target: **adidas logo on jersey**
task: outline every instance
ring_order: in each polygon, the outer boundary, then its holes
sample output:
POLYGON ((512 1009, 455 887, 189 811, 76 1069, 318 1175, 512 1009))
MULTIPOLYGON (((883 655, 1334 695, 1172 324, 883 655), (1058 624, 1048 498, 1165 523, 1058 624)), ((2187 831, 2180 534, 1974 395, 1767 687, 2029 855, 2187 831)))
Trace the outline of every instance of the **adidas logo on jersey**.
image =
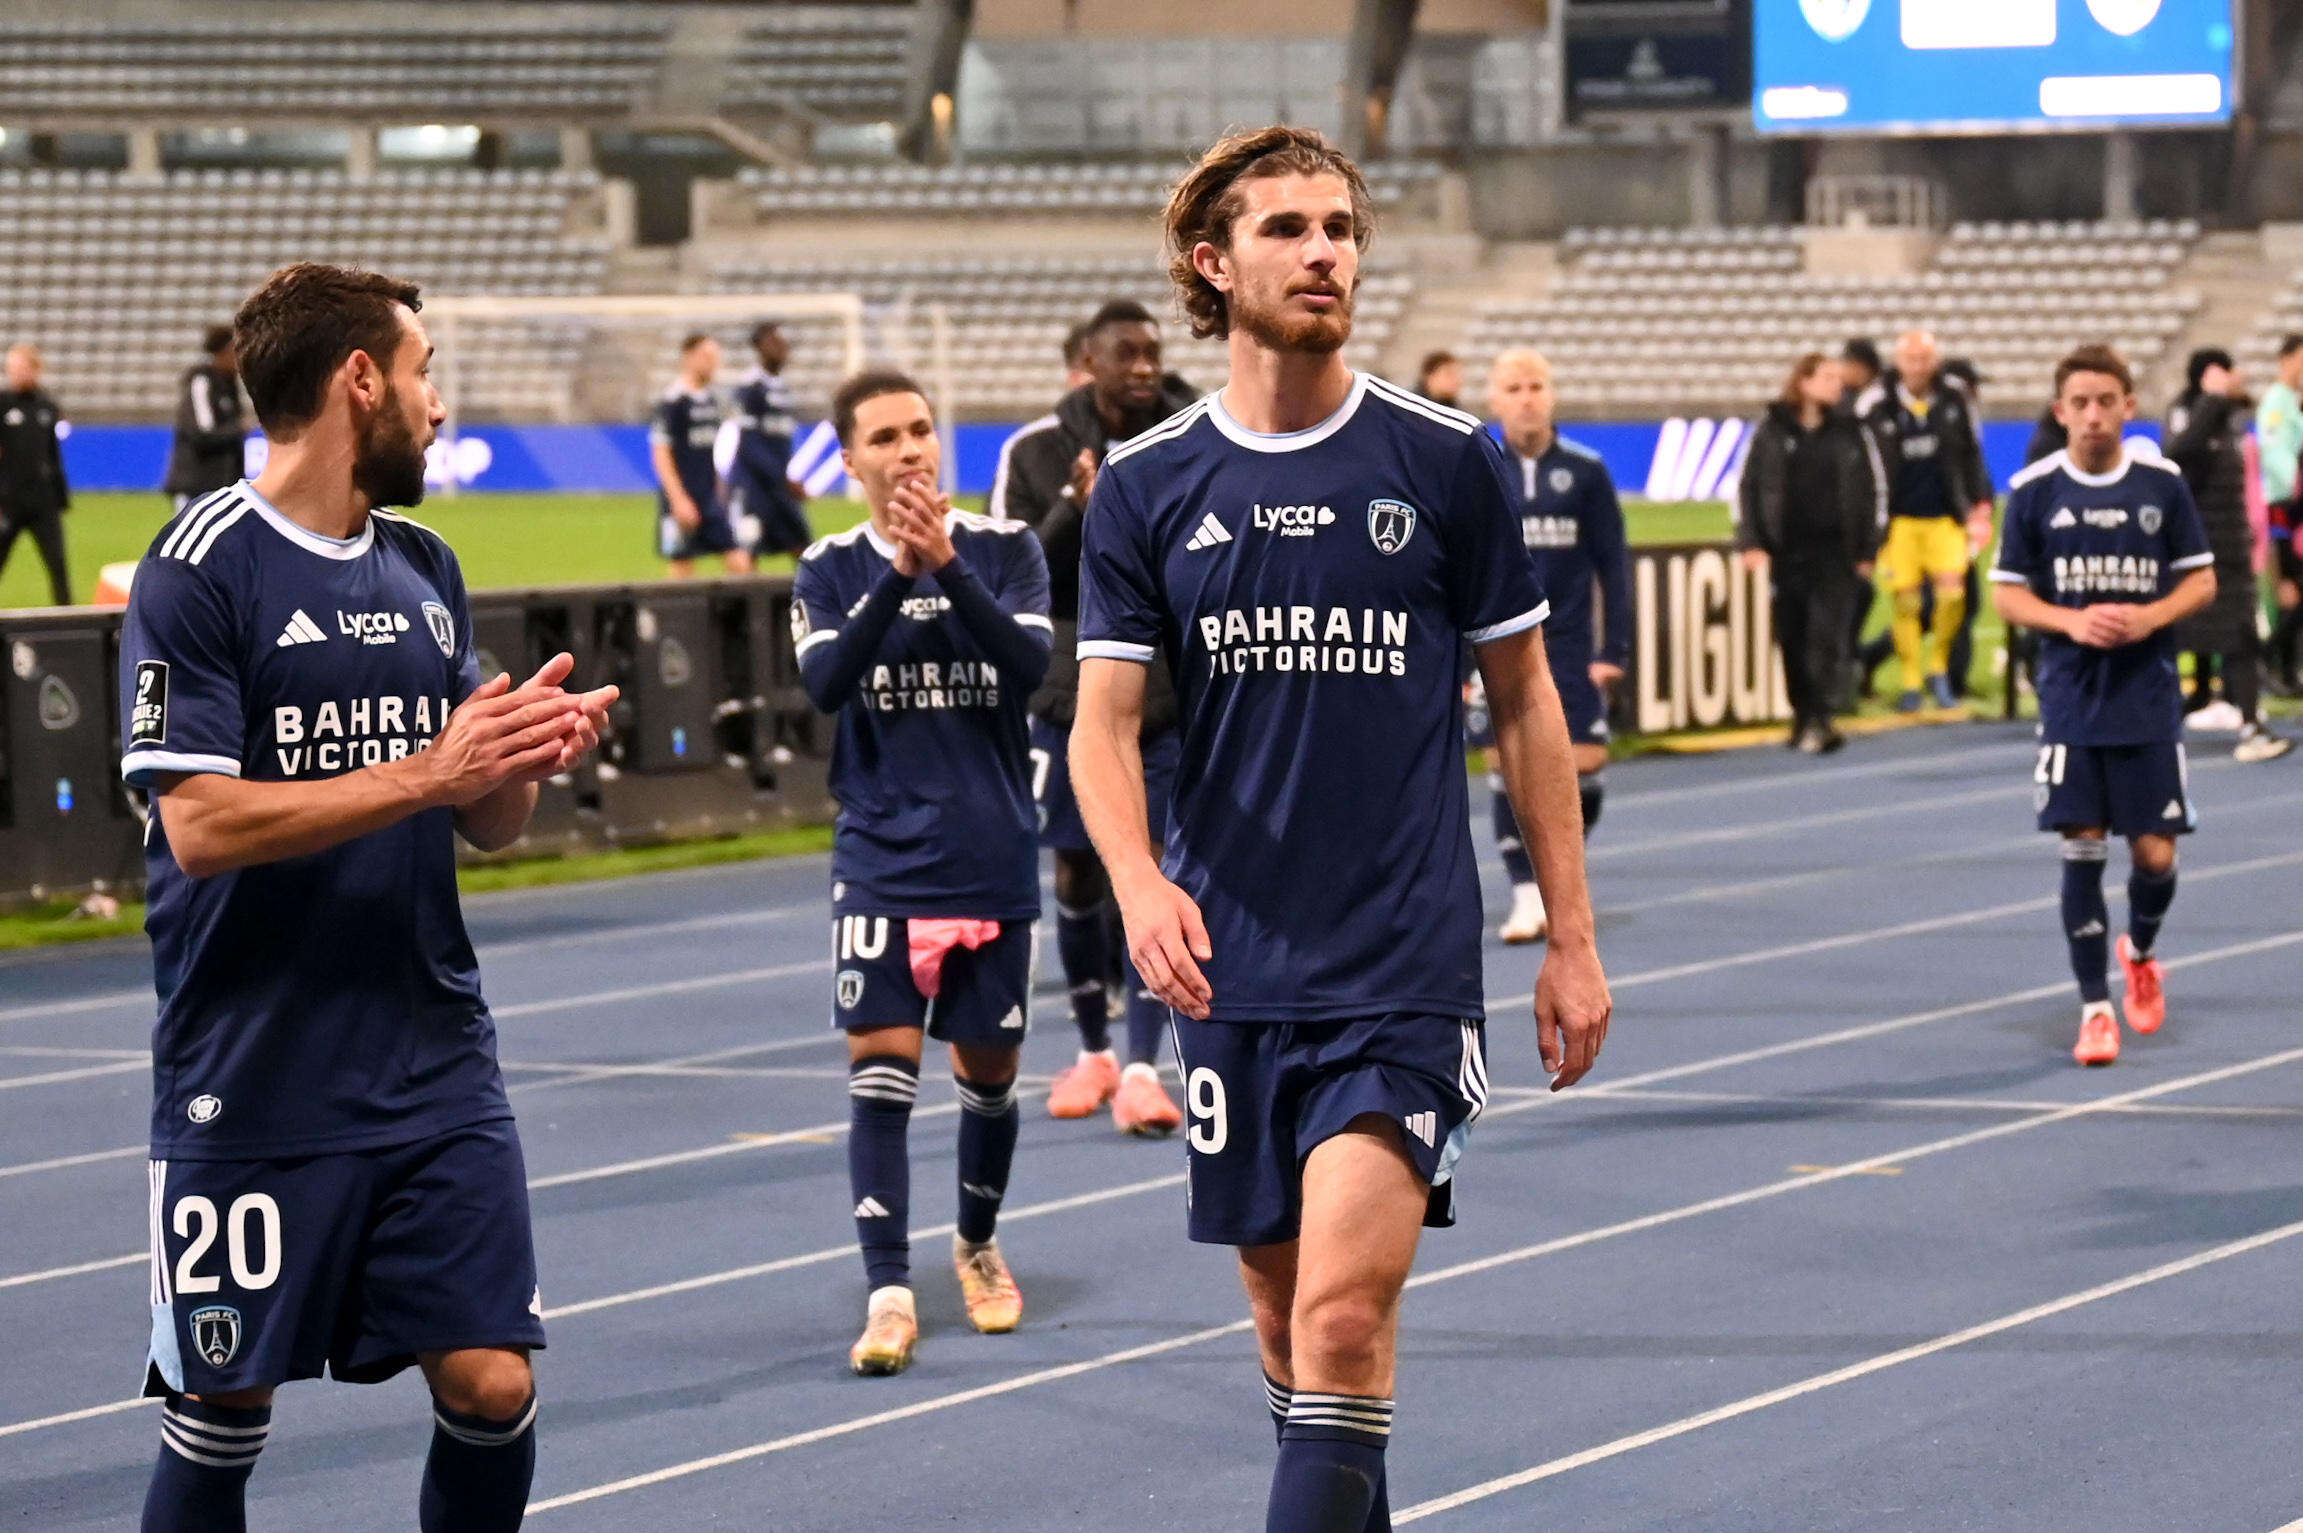
POLYGON ((1205 515, 1198 529, 1185 546, 1188 551, 1197 551, 1233 541, 1233 537, 1211 512, 1205 515))
POLYGON ((288 623, 276 641, 276 647, 290 647, 295 645, 326 642, 328 635, 302 610, 298 609, 292 615, 288 623))
POLYGON ((867 1196, 856 1205, 853 1214, 854 1218, 883 1218, 889 1216, 889 1210, 875 1198, 867 1196))
POLYGON ((2066 529, 2076 525, 2077 519, 2070 507, 2061 507, 2050 519, 2048 524, 2051 529, 2066 529))
POLYGON ((1429 1147, 1436 1145, 1437 1131, 1437 1114, 1431 1110, 1404 1115, 1403 1122, 1405 1129, 1429 1147))

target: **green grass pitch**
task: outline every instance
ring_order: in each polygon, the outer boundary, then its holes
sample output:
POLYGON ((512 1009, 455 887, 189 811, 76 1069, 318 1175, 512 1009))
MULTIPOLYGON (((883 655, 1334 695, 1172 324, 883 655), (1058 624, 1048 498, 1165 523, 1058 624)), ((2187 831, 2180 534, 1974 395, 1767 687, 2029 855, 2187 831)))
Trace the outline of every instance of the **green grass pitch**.
MULTIPOLYGON (((625 582, 662 578, 666 568, 655 555, 654 498, 643 495, 523 494, 482 493, 430 499, 413 514, 445 537, 456 550, 471 588, 625 582)), ((87 600, 102 564, 139 559, 170 514, 169 501, 158 494, 97 493, 80 496, 65 521, 74 598, 87 600)), ((1633 504, 1627 508, 1634 542, 1692 541, 1725 537, 1730 526, 1723 503, 1633 504)), ((20 539, 0 582, 0 609, 43 604, 47 600, 45 578, 28 539, 20 539)), ((810 502, 809 514, 818 534, 844 530, 862 517, 862 506, 851 500, 827 498, 810 502)), ((768 561, 770 570, 789 570, 789 558, 768 561)), ((700 567, 711 573, 717 565, 708 559, 700 567)))

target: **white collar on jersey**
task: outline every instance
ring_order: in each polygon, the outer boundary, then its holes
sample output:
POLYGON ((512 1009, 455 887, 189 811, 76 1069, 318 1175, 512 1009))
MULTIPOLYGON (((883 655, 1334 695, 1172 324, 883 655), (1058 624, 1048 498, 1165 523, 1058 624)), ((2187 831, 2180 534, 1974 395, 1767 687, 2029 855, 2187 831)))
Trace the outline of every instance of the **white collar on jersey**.
POLYGON ((298 546, 324 558, 340 561, 356 560, 367 552, 374 540, 375 519, 372 512, 359 535, 350 539, 329 538, 296 524, 254 489, 252 482, 244 479, 239 487, 263 520, 282 536, 298 546))
POLYGON ((2062 472, 2077 483, 2094 487, 2102 487, 2119 483, 2135 460, 2134 451, 2123 442, 2118 459, 2112 468, 2101 474, 2091 474, 2082 470, 2066 451, 2063 456, 2062 472))
POLYGON ((1354 371, 1351 387, 1344 401, 1329 417, 1310 427, 1287 433, 1261 433, 1250 430, 1235 420, 1225 408, 1221 388, 1209 395, 1208 418, 1227 439, 1240 446, 1259 452, 1285 453, 1316 445, 1334 434, 1354 415, 1367 391, 1366 375, 1354 371))
POLYGON ((875 524, 867 518, 860 526, 869 545, 882 557, 893 563, 898 551, 897 546, 888 540, 880 533, 875 524))

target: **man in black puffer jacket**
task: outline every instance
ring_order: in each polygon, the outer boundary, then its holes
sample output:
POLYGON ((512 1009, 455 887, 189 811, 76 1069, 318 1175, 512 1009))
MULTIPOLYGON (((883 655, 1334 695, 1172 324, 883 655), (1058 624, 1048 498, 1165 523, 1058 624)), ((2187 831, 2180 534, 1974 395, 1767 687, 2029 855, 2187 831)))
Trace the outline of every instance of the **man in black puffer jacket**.
MULTIPOLYGON (((1199 397, 1181 378, 1162 372, 1158 323, 1140 303, 1108 302, 1087 322, 1083 359, 1090 381, 1066 394, 1052 413, 1026 424, 1002 447, 988 514, 1031 524, 1041 537, 1049 571, 1054 642, 1047 677, 1030 701, 1033 763, 1043 842, 1054 850, 1058 950, 1083 1046, 1078 1060, 1052 1083, 1048 1110, 1058 1118, 1088 1117, 1110 1100, 1118 1128, 1133 1134, 1165 1135, 1181 1124, 1181 1114, 1159 1083, 1156 1066, 1166 1011, 1126 966, 1129 1063, 1123 1073, 1111 1044, 1105 982, 1112 965, 1107 878, 1079 815, 1068 773, 1068 737, 1076 705, 1078 667, 1076 656, 1081 525, 1098 468, 1109 448, 1149 429, 1199 397)), ((1154 662, 1147 682, 1142 745, 1153 840, 1164 837, 1167 791, 1178 751, 1174 689, 1164 665, 1154 662)))
POLYGON ((1887 522, 1887 482, 1877 445, 1865 423, 1833 406, 1840 392, 1838 363, 1820 353, 1809 353, 1796 363, 1783 391, 1756 428, 1739 484, 1737 541, 1748 563, 1770 567, 1773 619, 1795 717, 1789 743, 1809 753, 1829 752, 1843 743, 1831 720, 1840 709, 1854 612, 1868 604, 1868 581, 1887 522))
POLYGON ((2259 596, 2253 560, 2253 533, 2246 507, 2247 476, 2243 440, 2253 420, 2253 404, 2230 354, 2216 347, 2195 351, 2187 361, 2187 386, 2166 417, 2164 452, 2181 473, 2204 522, 2215 561, 2217 592, 2214 602, 2176 627, 2177 646, 2193 653, 2199 672, 2194 688, 2205 694, 2211 656, 2219 660, 2226 698, 2241 715, 2240 736, 2233 754, 2240 762, 2260 762, 2288 753, 2294 745, 2262 725, 2259 714, 2262 666, 2257 620, 2259 596))

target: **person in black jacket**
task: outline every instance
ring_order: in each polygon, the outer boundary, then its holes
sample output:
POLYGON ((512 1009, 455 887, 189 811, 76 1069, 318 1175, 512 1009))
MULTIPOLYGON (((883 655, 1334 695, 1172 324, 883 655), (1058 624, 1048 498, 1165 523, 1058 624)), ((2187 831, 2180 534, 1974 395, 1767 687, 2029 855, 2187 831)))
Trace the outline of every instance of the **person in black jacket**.
POLYGON ((2211 668, 2219 661, 2226 697, 2241 716, 2241 728, 2234 755, 2241 762, 2267 761, 2290 752, 2294 744, 2263 726, 2259 712, 2262 672, 2252 531, 2246 507, 2247 477, 2243 440, 2253 420, 2253 404, 2230 354, 2215 347, 2195 351, 2187 361, 2187 386, 2167 412, 2164 451, 2183 477, 2201 514, 2215 558, 2216 600, 2176 628, 2177 645, 2194 653, 2198 690, 2205 692, 2211 668))
POLYGON ((1838 407, 1843 388, 1838 362, 1812 351, 1797 360, 1781 394, 1758 423, 1739 483, 1737 541, 1747 565, 1770 569, 1773 619, 1794 713, 1790 744, 1809 753, 1829 753, 1845 743, 1832 722, 1841 707, 1853 610, 1868 603, 1870 575, 1887 521, 1887 481, 1876 443, 1864 423, 1838 407))
POLYGON ((234 483, 243 476, 246 418, 237 373, 231 326, 218 324, 207 329, 202 345, 207 361, 188 368, 180 379, 173 443, 163 488, 179 513, 193 500, 234 483))
POLYGON ((3 572, 18 535, 29 532, 47 570, 54 605, 71 604, 62 517, 71 502, 60 449, 62 418, 59 405, 40 386, 42 359, 37 347, 18 343, 5 356, 5 389, 0 389, 0 568, 3 572))
MULTIPOLYGON (((1116 1124, 1125 1132, 1158 1136, 1179 1127, 1182 1116, 1157 1079, 1157 1058, 1167 1012, 1126 966, 1128 1062, 1123 1072, 1111 1044, 1105 983, 1112 964, 1108 880, 1080 817, 1068 772, 1068 738, 1076 705, 1078 670, 1076 655, 1081 525, 1098 468, 1108 448, 1139 434, 1194 402, 1198 394, 1176 375, 1163 373, 1159 325, 1140 303, 1108 302, 1088 321, 1080 360, 1089 381, 1067 392, 1051 413, 1025 425, 1003 445, 987 510, 993 517, 1025 521, 1038 531, 1049 568, 1054 642, 1047 676, 1030 701, 1033 763, 1043 842, 1054 850, 1058 951, 1083 1045, 1078 1061, 1054 1081, 1047 1103, 1052 1117, 1080 1119, 1111 1103, 1116 1124)), ((1152 836, 1163 836, 1167 781, 1179 752, 1173 684, 1162 663, 1150 666, 1142 738, 1152 836)))

